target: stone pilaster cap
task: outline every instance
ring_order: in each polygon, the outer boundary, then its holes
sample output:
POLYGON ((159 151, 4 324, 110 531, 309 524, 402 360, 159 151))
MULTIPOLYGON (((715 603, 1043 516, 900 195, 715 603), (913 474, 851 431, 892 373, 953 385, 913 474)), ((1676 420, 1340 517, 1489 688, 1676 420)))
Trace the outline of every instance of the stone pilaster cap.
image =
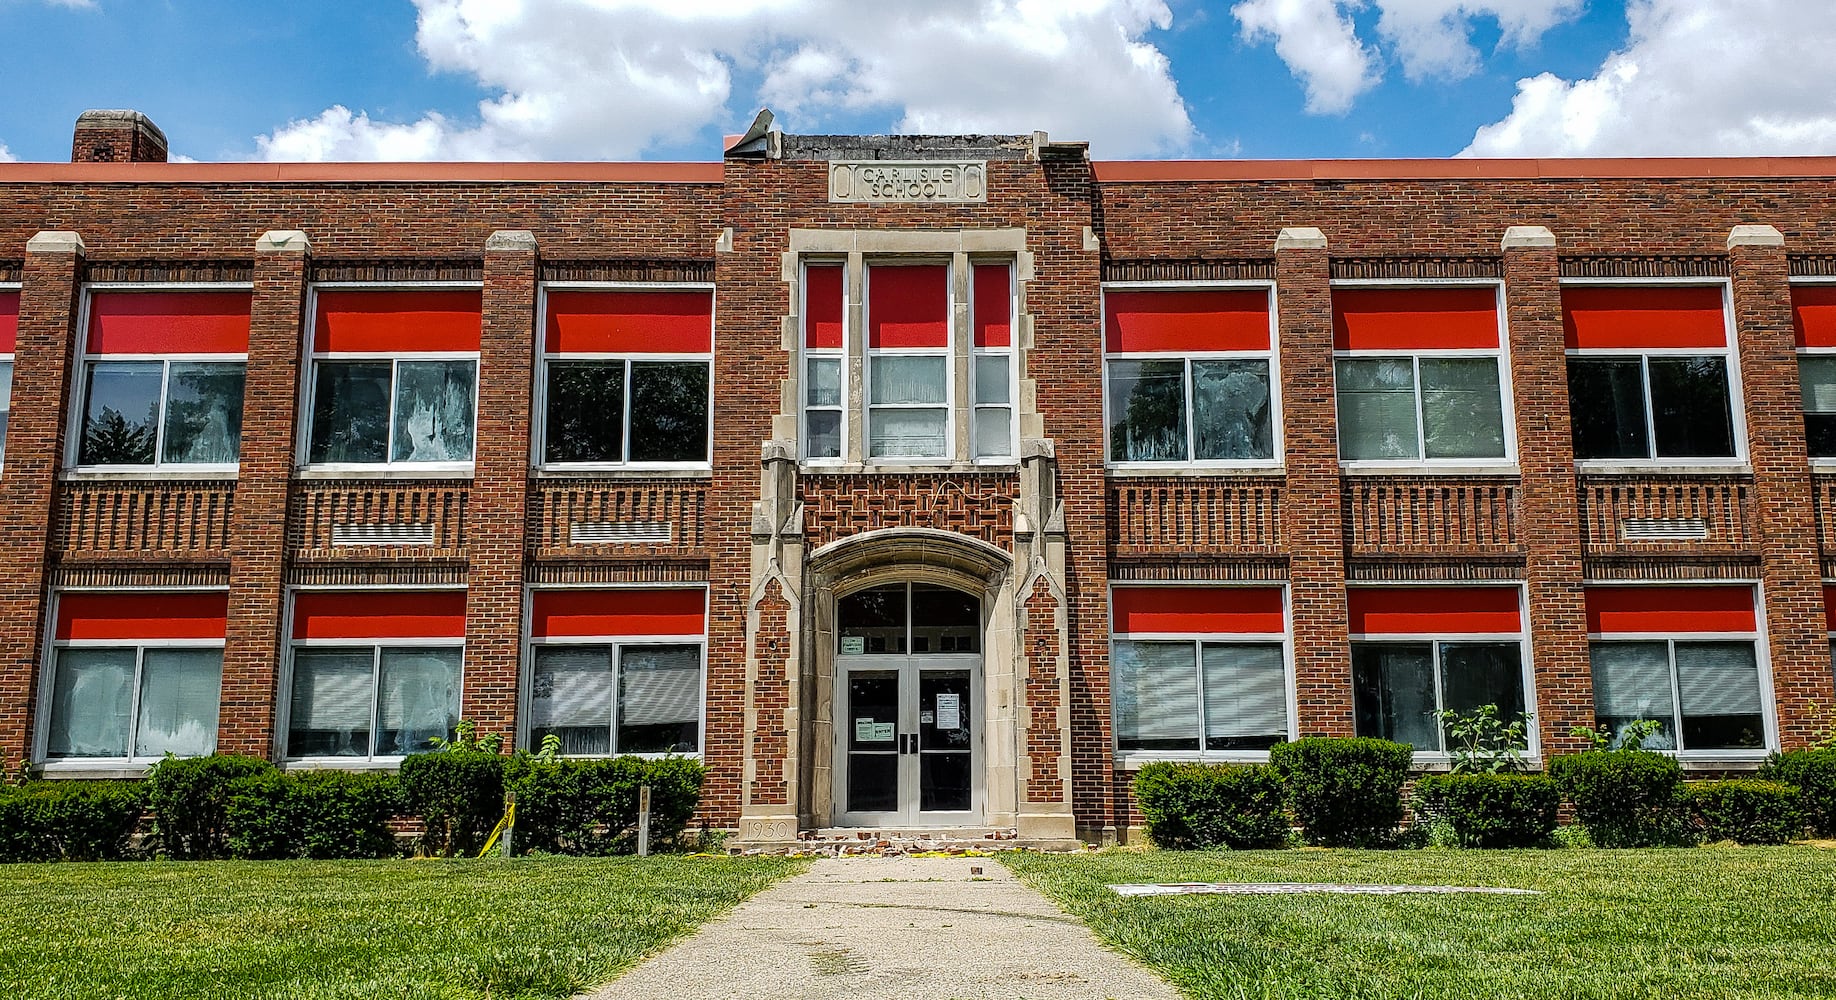
POLYGON ((278 253, 282 252, 309 253, 311 248, 309 236, 302 230, 272 230, 266 232, 257 240, 255 248, 257 253, 278 253))
POLYGON ((1778 229, 1770 225, 1756 224, 1744 224, 1733 226, 1727 239, 1727 248, 1731 250, 1737 247, 1781 247, 1785 245, 1784 236, 1778 229))
POLYGON ((59 253, 82 254, 86 252, 85 244, 79 234, 73 231, 41 231, 26 241, 26 249, 27 253, 59 253))
POLYGON ((1512 226, 1507 228, 1501 242, 1501 249, 1505 250, 1535 248, 1554 248, 1557 244, 1555 236, 1548 228, 1540 226, 1512 226))
POLYGON ((492 233, 485 243, 485 251, 520 251, 531 252, 537 250, 537 240, 533 232, 526 230, 500 230, 492 233))
POLYGON ((1275 250, 1313 249, 1322 250, 1328 248, 1328 239, 1321 229, 1312 227, 1289 227, 1280 230, 1275 243, 1275 250))

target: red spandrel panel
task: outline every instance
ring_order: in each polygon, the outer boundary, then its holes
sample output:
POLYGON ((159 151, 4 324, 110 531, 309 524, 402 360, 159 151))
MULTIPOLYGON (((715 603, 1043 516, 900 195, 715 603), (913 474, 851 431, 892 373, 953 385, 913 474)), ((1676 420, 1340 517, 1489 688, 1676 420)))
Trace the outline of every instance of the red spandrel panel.
POLYGON ((1496 349, 1500 341, 1495 288, 1489 287, 1393 289, 1337 289, 1333 293, 1334 350, 1496 349))
POLYGON ((133 292, 105 291, 90 295, 86 351, 92 355, 127 354, 245 354, 248 348, 252 295, 245 291, 176 292, 133 292))
POLYGON ((292 633, 295 639, 463 638, 465 633, 465 611, 466 595, 464 591, 378 591, 304 592, 295 597, 292 633))
POLYGON ((545 349, 552 353, 709 353, 712 345, 713 295, 710 290, 654 291, 567 291, 547 293, 545 349))
POLYGON ((1728 342, 1721 286, 1564 287, 1562 297, 1566 346, 1571 349, 1723 348, 1728 342))
POLYGON ((1348 590, 1348 631, 1354 635, 1425 635, 1514 634, 1522 631, 1519 592, 1516 587, 1402 587, 1394 588, 1355 588, 1348 590))
POLYGON ((1269 295, 1265 289, 1233 289, 1223 290, 1112 290, 1105 293, 1105 346, 1109 352, 1156 352, 1261 351, 1270 347, 1269 295))
POLYGON ((705 634, 706 591, 696 588, 634 588, 606 590, 565 590, 537 591, 533 597, 531 632, 535 637, 698 636, 705 634))
POLYGON ((61 640, 113 640, 224 639, 226 631, 228 593, 219 592, 135 593, 65 593, 58 598, 56 637, 61 640))
POLYGON ((1279 587, 1145 587, 1116 587, 1112 593, 1112 631, 1117 634, 1280 634, 1286 632, 1282 592, 1279 587))
POLYGON ((472 352, 480 350, 482 291, 442 289, 438 290, 320 291, 316 297, 314 351, 325 353, 352 352, 403 353, 428 352, 472 352))

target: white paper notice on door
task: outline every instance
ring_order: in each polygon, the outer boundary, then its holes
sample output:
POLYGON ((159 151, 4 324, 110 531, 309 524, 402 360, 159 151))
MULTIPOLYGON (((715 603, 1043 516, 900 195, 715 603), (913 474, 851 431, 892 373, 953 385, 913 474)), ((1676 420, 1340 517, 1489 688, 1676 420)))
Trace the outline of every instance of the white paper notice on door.
MULTIPOLYGON (((856 742, 874 742, 880 739, 876 734, 880 728, 872 718, 857 718, 855 723, 856 727, 855 738, 856 742)), ((884 738, 890 739, 890 735, 884 738)))
POLYGON ((958 693, 939 692, 936 697, 936 727, 941 730, 956 730, 962 728, 960 697, 958 693))

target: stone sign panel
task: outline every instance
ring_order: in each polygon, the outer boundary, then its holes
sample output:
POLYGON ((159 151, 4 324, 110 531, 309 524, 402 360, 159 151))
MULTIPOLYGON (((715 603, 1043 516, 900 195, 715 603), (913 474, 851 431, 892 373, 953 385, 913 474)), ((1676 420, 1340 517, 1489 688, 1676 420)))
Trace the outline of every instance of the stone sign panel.
POLYGON ((907 162, 885 161, 838 161, 830 164, 830 201, 862 203, 978 203, 986 201, 986 161, 925 161, 907 162))

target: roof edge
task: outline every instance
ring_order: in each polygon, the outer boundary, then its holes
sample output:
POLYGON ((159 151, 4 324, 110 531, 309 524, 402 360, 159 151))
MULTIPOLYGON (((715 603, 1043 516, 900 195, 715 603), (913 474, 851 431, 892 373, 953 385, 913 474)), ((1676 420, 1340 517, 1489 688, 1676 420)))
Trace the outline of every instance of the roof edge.
POLYGON ((0 164, 0 183, 140 183, 144 184, 231 183, 281 183, 550 182, 573 183, 608 182, 678 184, 721 184, 724 168, 721 162, 386 162, 80 163, 18 162, 0 164))
POLYGON ((1098 183, 1155 183, 1287 180, 1318 181, 1470 179, 1474 180, 1630 178, 1658 179, 1759 177, 1776 178, 1836 176, 1836 157, 1822 156, 1771 157, 1526 158, 1522 159, 1463 158, 1275 160, 1121 160, 1092 162, 1098 183))

